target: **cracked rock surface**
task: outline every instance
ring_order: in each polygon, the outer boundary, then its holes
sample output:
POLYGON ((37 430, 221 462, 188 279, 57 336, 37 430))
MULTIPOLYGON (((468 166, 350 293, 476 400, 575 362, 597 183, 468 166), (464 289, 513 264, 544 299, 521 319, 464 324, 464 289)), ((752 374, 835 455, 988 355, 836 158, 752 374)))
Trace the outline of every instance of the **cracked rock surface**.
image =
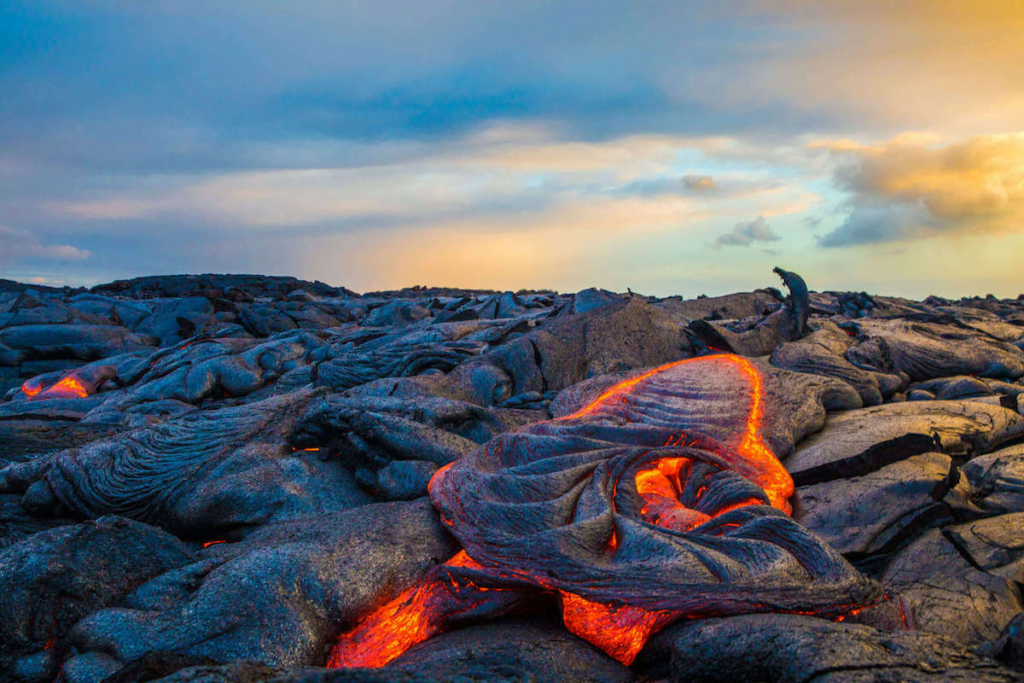
MULTIPOLYGON (((742 681, 827 683, 881 681, 1021 681, 1024 668, 1024 298, 905 299, 854 292, 815 292, 796 274, 778 268, 783 287, 692 300, 599 290, 498 292, 424 287, 361 294, 322 283, 259 275, 154 276, 76 290, 8 284, 0 296, 0 683, 452 681, 742 681), (413 646, 381 669, 325 669, 336 640, 464 549, 428 497, 428 485, 441 469, 477 467, 482 482, 505 482, 510 463, 473 454, 497 452, 534 463, 535 472, 508 477, 517 493, 485 501, 494 518, 480 529, 495 557, 517 556, 541 566, 559 556, 582 558, 580 572, 614 587, 617 563, 587 535, 523 534, 539 508, 523 504, 546 481, 563 487, 556 527, 571 518, 590 524, 578 458, 611 461, 610 446, 646 458, 654 431, 635 419, 561 431, 555 426, 622 382, 663 364, 723 352, 744 356, 761 379, 763 440, 796 482, 792 519, 765 504, 764 492, 745 478, 702 465, 702 476, 754 506, 730 512, 744 530, 726 544, 719 535, 674 531, 638 517, 630 548, 646 537, 670 540, 630 555, 630 570, 652 582, 681 556, 657 556, 685 542, 702 561, 674 573, 673 595, 699 592, 686 572, 736 579, 756 565, 785 589, 776 602, 797 612, 809 599, 808 578, 823 571, 813 558, 828 557, 835 575, 813 589, 815 607, 858 585, 873 604, 821 614, 759 613, 753 597, 733 616, 711 619, 695 598, 692 617, 660 629, 628 667, 564 627, 553 575, 529 577, 534 596, 506 616, 471 610, 453 629, 413 646)), ((706 433, 729 445, 746 429, 732 418, 740 385, 700 372, 660 392, 641 393, 639 411, 660 428, 706 433)), ((486 490, 444 503, 450 514, 486 490)))

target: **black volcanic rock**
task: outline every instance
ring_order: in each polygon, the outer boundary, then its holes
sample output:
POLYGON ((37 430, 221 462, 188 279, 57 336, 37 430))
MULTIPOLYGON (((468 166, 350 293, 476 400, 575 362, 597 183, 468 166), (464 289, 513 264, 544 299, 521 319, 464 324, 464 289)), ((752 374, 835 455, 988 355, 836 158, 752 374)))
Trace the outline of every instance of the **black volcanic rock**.
POLYGON ((905 386, 906 381, 898 375, 868 370, 858 367, 845 358, 845 354, 854 344, 853 338, 833 323, 825 322, 814 332, 802 339, 777 345, 771 353, 771 365, 793 371, 836 378, 849 384, 857 390, 865 406, 877 405, 905 386))
POLYGON ((321 665, 332 637, 371 608, 391 598, 456 551, 452 540, 441 528, 437 516, 425 499, 406 503, 387 503, 264 526, 238 543, 218 543, 200 551, 197 561, 157 577, 133 590, 120 607, 95 612, 76 624, 71 638, 80 652, 103 652, 125 664, 151 653, 170 652, 227 662, 250 659, 278 665, 321 665))
POLYGON ((112 516, 106 516, 90 522, 41 531, 0 551, 0 592, 4 597, 0 609, 0 668, 12 681, 51 681, 68 646, 68 633, 77 620, 121 599, 144 581, 192 561, 192 551, 171 535, 144 524, 112 516))
MULTIPOLYGON (((173 275, 124 280, 86 290, 0 282, 0 608, 0 681, 235 681, 718 680, 799 681, 1004 681, 1017 675, 961 646, 1021 668, 1024 568, 1024 298, 907 299, 856 292, 809 292, 798 275, 780 271, 789 298, 774 288, 687 300, 587 289, 569 295, 542 290, 494 291, 420 286, 361 295, 322 283, 259 275, 173 275), (762 382, 761 435, 797 481, 793 520, 780 509, 760 517, 741 507, 730 524, 762 524, 744 549, 781 544, 771 556, 713 565, 729 586, 755 566, 797 578, 789 605, 806 601, 804 582, 828 555, 836 574, 889 596, 840 623, 798 615, 745 616, 681 623, 659 635, 629 669, 557 625, 554 590, 534 594, 543 615, 478 623, 488 607, 474 607, 454 630, 415 646, 383 669, 323 670, 336 638, 461 550, 423 496, 441 467, 464 467, 489 442, 539 467, 508 499, 487 501, 503 510, 480 533, 525 525, 539 506, 520 499, 554 477, 569 481, 579 473, 562 467, 575 432, 550 442, 538 437, 616 385, 669 362, 731 351, 747 357, 762 382)), ((728 418, 735 383, 709 372, 690 384, 647 399, 640 412, 691 430, 740 430, 728 418)), ((510 545, 525 558, 587 557, 589 577, 607 570, 607 552, 581 553, 574 541, 550 545, 550 536, 510 545)), ((608 426, 583 452, 597 441, 640 454, 667 444, 642 441, 643 425, 625 418, 608 426)), ((744 477, 726 472, 700 495, 763 495, 744 477)), ((669 561, 648 548, 641 558, 652 585, 681 580, 669 561)), ((684 536, 707 559, 721 539, 684 536)), ((683 581, 673 595, 695 595, 699 587, 683 581)), ((815 595, 826 608, 837 596, 821 588, 815 595)), ((504 476, 485 468, 480 474, 490 484, 504 476)))
POLYGON ((973 375, 1003 379, 1016 379, 1024 375, 1024 352, 1013 344, 998 339, 982 331, 965 326, 924 322, 913 322, 900 319, 876 320, 868 318, 857 322, 858 338, 856 344, 845 354, 849 360, 860 367, 885 372, 904 372, 913 380, 923 380, 956 375, 973 375))
POLYGON ((839 478, 865 474, 902 459, 934 450, 961 455, 984 453, 1005 442, 1024 436, 1024 418, 1018 413, 997 405, 966 401, 934 401, 889 404, 838 413, 828 419, 823 430, 804 441, 786 461, 787 468, 800 486, 839 478))
POLYGON ((679 625, 659 637, 659 642, 671 652, 671 680, 681 683, 733 683, 737 681, 760 681, 766 683, 870 683, 880 681, 898 681, 908 683, 938 683, 952 681, 963 683, 1011 683, 1018 675, 995 662, 973 654, 957 641, 923 633, 886 633, 858 624, 838 624, 802 616, 777 614, 741 616, 679 625))
POLYGON ((995 639, 1010 620, 1024 609, 1020 589, 1012 580, 985 571, 975 566, 954 538, 939 529, 932 529, 895 556, 882 578, 883 584, 896 590, 907 602, 907 618, 915 628, 948 636, 965 645, 975 645, 995 639))
POLYGON ((82 423, 79 418, 60 419, 50 415, 37 415, 25 414, 23 418, 9 417, 0 420, 0 468, 14 462, 20 462, 44 453, 77 447, 100 438, 112 436, 119 431, 115 425, 82 423))
POLYGON ((988 514, 997 514, 1024 511, 1024 446, 1016 445, 980 456, 965 464, 962 469, 963 475, 969 484, 969 504, 988 514))
POLYGON ((343 288, 332 287, 320 282, 309 282, 292 277, 257 275, 231 275, 205 274, 201 275, 176 275, 150 276, 116 281, 94 287, 89 291, 122 295, 140 299, 197 296, 230 296, 233 291, 239 291, 251 296, 266 296, 282 298, 292 291, 299 289, 321 296, 342 296, 351 293, 343 288))
POLYGON ((152 523, 188 538, 206 538, 234 529, 244 529, 271 521, 341 510, 371 501, 357 488, 350 473, 339 465, 309 453, 294 453, 287 441, 296 420, 315 398, 309 390, 246 405, 192 413, 111 439, 97 440, 83 446, 0 469, 0 490, 24 492, 23 504, 39 516, 59 510, 86 517, 115 513, 152 523))
POLYGON ((10 326, 0 329, 0 343, 11 349, 21 351, 26 359, 72 358, 87 361, 114 355, 152 344, 152 340, 132 333, 125 329, 114 325, 74 324, 57 324, 51 323, 10 326))
POLYGON ((998 639, 980 648, 982 653, 995 658, 1020 671, 1024 671, 1024 612, 1012 619, 1004 628, 998 639))
POLYGON ((971 565, 982 570, 991 575, 1005 578, 1017 584, 1024 584, 1024 511, 980 519, 950 527, 945 530, 947 539, 954 544, 971 565))
MULTIPOLYGON (((541 621, 509 620, 504 622, 473 627, 442 635, 419 645, 405 653, 387 667, 387 671, 404 672, 437 681, 456 680, 517 681, 528 680, 538 683, 630 683, 637 680, 637 674, 612 659, 590 644, 570 634, 558 625, 541 621)), ((319 679, 326 683, 337 679, 322 675, 319 679)))
POLYGON ((894 544, 911 532, 920 530, 922 524, 933 524, 942 519, 952 519, 941 500, 949 484, 952 462, 951 457, 938 453, 926 453, 901 460, 859 477, 842 478, 798 488, 800 511, 794 518, 843 554, 855 553, 862 554, 876 553, 894 544))

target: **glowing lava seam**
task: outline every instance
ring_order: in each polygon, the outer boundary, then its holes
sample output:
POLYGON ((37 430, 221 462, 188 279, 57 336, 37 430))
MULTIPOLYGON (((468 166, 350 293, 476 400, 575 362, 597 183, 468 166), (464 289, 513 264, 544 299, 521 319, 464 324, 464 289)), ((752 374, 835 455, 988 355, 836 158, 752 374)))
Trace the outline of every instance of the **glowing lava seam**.
POLYGON ((29 398, 83 398, 89 396, 89 392, 79 379, 73 375, 69 374, 56 383, 44 390, 32 380, 27 380, 21 387, 21 391, 29 398))
MULTIPOLYGON (((422 582, 376 610, 338 639, 327 665, 331 667, 381 667, 413 646, 440 632, 463 615, 481 613, 489 605, 504 605, 518 591, 483 587, 465 578, 465 570, 485 569, 463 550, 447 563, 431 571, 422 582)), ((743 424, 743 432, 727 453, 719 453, 720 459, 762 489, 771 506, 790 514, 789 499, 794 490, 793 480, 761 436, 760 429, 764 417, 763 386, 760 374, 748 359, 732 355, 715 355, 688 359, 660 366, 612 386, 588 405, 567 416, 549 422, 562 424, 588 418, 614 417, 628 395, 665 371, 689 363, 724 364, 740 372, 750 401, 743 424)), ((651 634, 680 617, 681 612, 673 610, 652 611, 620 602, 616 606, 588 600, 567 590, 555 590, 540 577, 533 581, 539 592, 556 593, 560 597, 563 621, 568 630, 596 645, 621 662, 630 664, 651 634)), ((660 458, 635 472, 634 485, 645 504, 640 512, 640 521, 682 533, 741 507, 765 504, 765 498, 746 496, 703 513, 680 503, 681 490, 693 461, 677 454, 686 446, 687 436, 680 431, 669 438, 665 446, 674 455, 660 458)), ((431 480, 431 488, 449 474, 451 464, 438 471, 431 480)), ((620 544, 613 530, 606 552, 617 553, 620 544)), ((485 571, 520 576, 512 566, 505 570, 489 567, 485 571)), ((699 499, 705 489, 701 486, 694 495, 699 499)), ((450 528, 455 522, 441 515, 450 528)), ((723 531, 737 525, 721 524, 723 531)))

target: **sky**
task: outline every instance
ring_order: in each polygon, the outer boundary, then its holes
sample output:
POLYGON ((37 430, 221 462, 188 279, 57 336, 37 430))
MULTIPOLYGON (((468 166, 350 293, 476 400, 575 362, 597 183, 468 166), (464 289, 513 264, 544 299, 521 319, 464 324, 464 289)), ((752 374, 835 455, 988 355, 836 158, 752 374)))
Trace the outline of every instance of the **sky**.
POLYGON ((47 284, 88 285, 147 274, 236 272, 292 275, 365 291, 416 285, 573 291, 593 286, 656 295, 714 295, 778 284, 772 266, 802 273, 810 287, 908 296, 1019 295, 1024 289, 1024 4, 1018 0, 954 2, 946 0, 732 0, 725 2, 617 0, 292 0, 0 0, 0 277, 47 284))

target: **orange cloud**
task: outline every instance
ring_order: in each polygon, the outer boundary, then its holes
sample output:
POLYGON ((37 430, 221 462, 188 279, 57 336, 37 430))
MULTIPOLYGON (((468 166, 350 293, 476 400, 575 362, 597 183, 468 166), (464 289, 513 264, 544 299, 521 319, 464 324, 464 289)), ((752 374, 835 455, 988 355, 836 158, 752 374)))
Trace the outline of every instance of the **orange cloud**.
POLYGON ((1024 231, 1024 133, 1004 135, 975 136, 952 144, 936 144, 933 136, 905 135, 880 144, 860 145, 848 140, 824 141, 816 143, 811 147, 829 150, 841 160, 836 176, 837 184, 850 192, 851 213, 842 225, 823 239, 823 246, 834 246, 908 239, 946 232, 1001 232, 1024 231))

